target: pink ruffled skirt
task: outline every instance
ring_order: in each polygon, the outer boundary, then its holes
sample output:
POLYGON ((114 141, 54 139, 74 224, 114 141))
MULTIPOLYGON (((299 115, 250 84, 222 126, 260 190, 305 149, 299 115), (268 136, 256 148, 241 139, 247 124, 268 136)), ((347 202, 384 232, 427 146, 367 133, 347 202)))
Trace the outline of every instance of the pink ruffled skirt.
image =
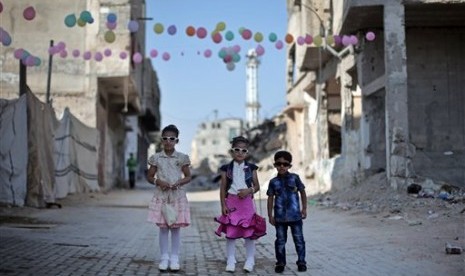
POLYGON ((220 225, 215 232, 219 237, 224 233, 227 239, 232 239, 245 238, 256 239, 267 234, 262 221, 261 225, 258 224, 253 199, 251 196, 241 199, 236 195, 228 194, 225 200, 225 204, 230 211, 228 215, 222 215, 215 217, 215 221, 219 223, 220 225))
MULTIPOLYGON (((190 209, 188 201, 186 195, 176 195, 174 200, 170 201, 172 205, 177 212, 177 220, 170 228, 186 227, 190 225, 190 209)), ((162 214, 161 210, 166 198, 154 195, 154 196, 149 204, 149 209, 147 221, 156 224, 158 227, 167 228, 168 226, 165 219, 162 214)))

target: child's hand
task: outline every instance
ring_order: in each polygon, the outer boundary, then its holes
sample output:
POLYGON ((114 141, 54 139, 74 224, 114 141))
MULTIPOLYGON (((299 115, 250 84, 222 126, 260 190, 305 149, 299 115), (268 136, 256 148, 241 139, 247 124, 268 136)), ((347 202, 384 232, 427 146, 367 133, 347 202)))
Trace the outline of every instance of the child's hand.
POLYGON ((224 215, 228 215, 229 211, 227 207, 228 206, 223 205, 222 208, 222 214, 224 215))
POLYGON ((269 220, 270 224, 274 226, 275 224, 275 220, 274 216, 269 216, 269 220))
POLYGON ((171 187, 169 183, 165 181, 158 180, 158 185, 162 191, 165 191, 170 189, 171 187))
POLYGON ((248 197, 246 196, 250 195, 251 191, 250 193, 251 189, 239 189, 238 192, 238 197, 242 199, 248 197))
POLYGON ((306 209, 302 209, 301 213, 302 217, 302 219, 305 219, 307 216, 307 210, 306 209))

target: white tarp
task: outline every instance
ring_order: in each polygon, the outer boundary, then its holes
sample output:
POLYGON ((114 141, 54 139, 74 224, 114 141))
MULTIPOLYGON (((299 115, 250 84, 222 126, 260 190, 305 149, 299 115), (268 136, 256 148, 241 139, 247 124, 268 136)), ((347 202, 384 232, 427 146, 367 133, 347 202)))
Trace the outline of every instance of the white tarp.
POLYGON ((24 206, 27 190, 28 139, 27 130, 27 103, 26 94, 18 99, 12 100, 6 100, 0 99, 0 203, 18 206, 24 206))
POLYGON ((98 151, 97 147, 99 139, 99 134, 97 129, 88 127, 81 122, 69 112, 68 108, 66 108, 63 117, 60 121, 59 126, 55 132, 55 168, 56 190, 56 198, 62 198, 71 193, 79 193, 99 191, 98 178, 98 151))

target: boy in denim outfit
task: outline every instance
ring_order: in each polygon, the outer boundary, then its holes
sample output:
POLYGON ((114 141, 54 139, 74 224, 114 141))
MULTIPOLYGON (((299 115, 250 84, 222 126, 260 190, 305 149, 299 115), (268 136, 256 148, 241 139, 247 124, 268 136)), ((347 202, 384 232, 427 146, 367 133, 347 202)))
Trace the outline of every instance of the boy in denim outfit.
POLYGON ((297 174, 288 171, 292 164, 292 154, 286 151, 277 151, 274 156, 274 165, 277 170, 277 176, 270 180, 267 192, 268 197, 267 206, 269 221, 276 229, 275 252, 277 261, 275 268, 275 273, 282 273, 286 265, 286 255, 285 246, 287 239, 288 228, 290 228, 297 253, 298 259, 296 263, 298 267, 298 271, 303 272, 307 270, 305 258, 305 243, 302 228, 303 222, 301 221, 307 217, 307 202, 305 188, 300 178, 297 174), (302 206, 300 209, 299 194, 302 206))

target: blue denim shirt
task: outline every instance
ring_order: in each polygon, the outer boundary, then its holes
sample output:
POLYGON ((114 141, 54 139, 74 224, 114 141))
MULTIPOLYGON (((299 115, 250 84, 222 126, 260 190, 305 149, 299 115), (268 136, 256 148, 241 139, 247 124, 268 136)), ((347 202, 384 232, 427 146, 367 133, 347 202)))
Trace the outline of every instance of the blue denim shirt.
POLYGON ((279 175, 270 180, 269 185, 267 192, 267 196, 274 196, 274 216, 276 222, 289 222, 298 221, 302 219, 300 208, 300 195, 299 191, 303 191, 305 187, 300 178, 297 174, 293 173, 288 173, 280 177, 279 175))

